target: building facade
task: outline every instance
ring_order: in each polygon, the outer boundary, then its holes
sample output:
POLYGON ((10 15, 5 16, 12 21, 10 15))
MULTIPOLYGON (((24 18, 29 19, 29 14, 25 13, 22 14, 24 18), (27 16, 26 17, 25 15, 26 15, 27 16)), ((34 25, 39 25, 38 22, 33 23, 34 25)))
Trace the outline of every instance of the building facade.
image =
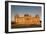
POLYGON ((22 16, 24 17, 16 16, 15 15, 15 19, 14 17, 16 24, 28 24, 26 25, 35 24, 40 24, 40 17, 37 15, 34 17, 27 15, 22 16))

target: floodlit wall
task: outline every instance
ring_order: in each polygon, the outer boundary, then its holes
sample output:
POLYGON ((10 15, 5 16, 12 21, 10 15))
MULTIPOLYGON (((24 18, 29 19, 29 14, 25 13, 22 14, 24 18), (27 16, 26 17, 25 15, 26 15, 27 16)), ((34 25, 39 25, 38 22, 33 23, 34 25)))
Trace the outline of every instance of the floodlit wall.
POLYGON ((40 24, 40 17, 38 16, 34 17, 30 16, 25 16, 23 17, 15 17, 15 20, 16 24, 40 24))

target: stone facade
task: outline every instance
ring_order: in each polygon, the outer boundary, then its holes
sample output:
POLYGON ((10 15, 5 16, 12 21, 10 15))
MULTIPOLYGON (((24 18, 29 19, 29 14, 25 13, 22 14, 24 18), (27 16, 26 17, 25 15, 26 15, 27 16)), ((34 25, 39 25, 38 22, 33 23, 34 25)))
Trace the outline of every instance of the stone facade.
POLYGON ((21 17, 19 16, 15 16, 15 20, 16 24, 28 24, 26 25, 35 24, 40 24, 40 17, 36 15, 35 17, 29 16, 25 16, 21 17))

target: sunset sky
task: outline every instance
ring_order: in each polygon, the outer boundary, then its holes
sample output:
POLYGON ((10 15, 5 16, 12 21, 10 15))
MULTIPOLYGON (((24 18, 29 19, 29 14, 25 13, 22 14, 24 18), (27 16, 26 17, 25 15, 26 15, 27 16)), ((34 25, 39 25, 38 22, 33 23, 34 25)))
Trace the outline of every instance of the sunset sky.
POLYGON ((32 16, 39 15, 41 18, 41 7, 39 6, 21 6, 15 5, 11 5, 11 18, 13 21, 13 16, 14 16, 18 14, 21 16, 25 15, 23 14, 28 14, 32 16))

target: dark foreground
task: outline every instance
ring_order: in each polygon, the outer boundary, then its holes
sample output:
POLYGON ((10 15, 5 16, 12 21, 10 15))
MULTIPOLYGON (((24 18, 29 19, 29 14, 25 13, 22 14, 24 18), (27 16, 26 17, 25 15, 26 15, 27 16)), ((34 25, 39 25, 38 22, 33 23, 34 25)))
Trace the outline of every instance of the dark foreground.
POLYGON ((41 27, 41 23, 37 25, 37 24, 25 25, 27 24, 21 24, 17 25, 13 23, 15 22, 12 22, 11 27, 12 29, 17 28, 32 28, 41 27))

